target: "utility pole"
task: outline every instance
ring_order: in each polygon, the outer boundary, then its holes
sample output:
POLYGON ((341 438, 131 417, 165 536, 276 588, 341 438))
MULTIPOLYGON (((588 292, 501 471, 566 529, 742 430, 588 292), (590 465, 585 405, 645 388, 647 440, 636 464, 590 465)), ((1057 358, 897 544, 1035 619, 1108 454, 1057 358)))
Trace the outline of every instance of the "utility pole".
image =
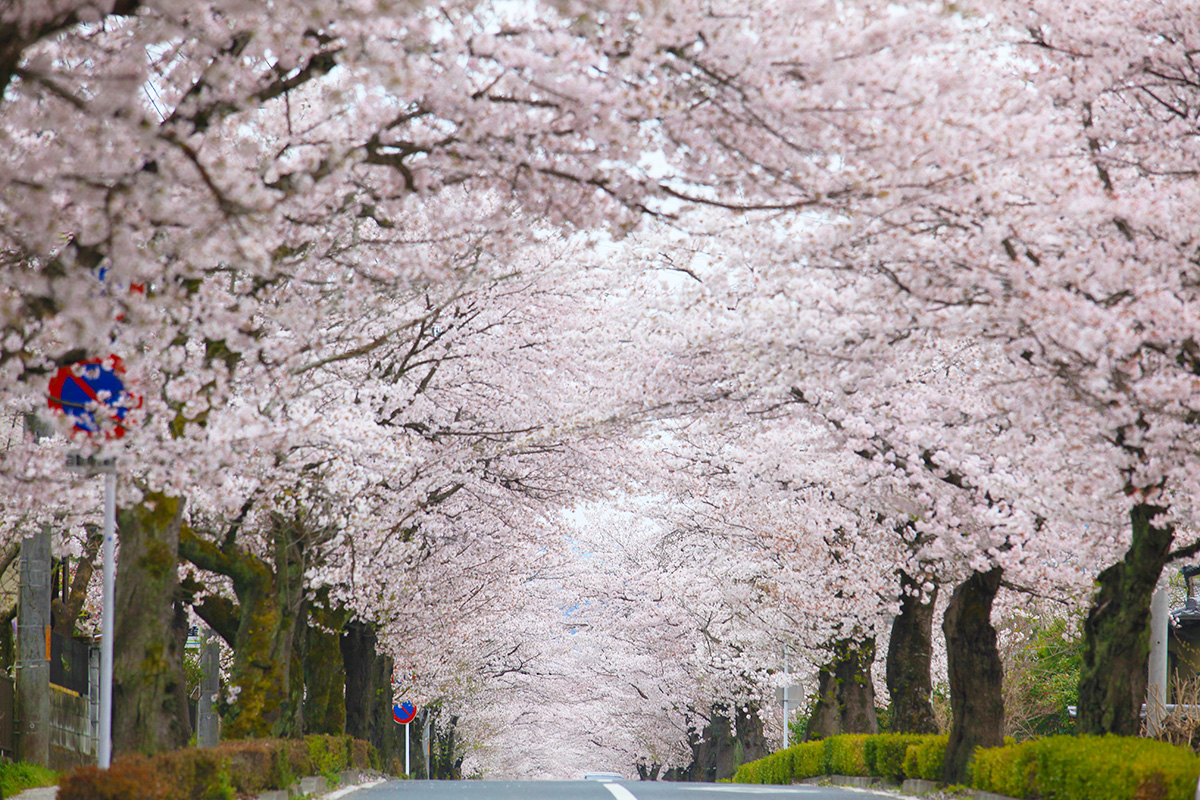
POLYGON ((1156 588, 1151 601, 1151 644, 1148 668, 1148 680, 1146 702, 1147 730, 1150 736, 1156 736, 1162 729, 1167 709, 1168 637, 1168 591, 1164 581, 1156 588))
POLYGON ((197 710, 197 742, 200 747, 212 747, 217 745, 219 738, 219 718, 215 709, 215 704, 218 698, 220 675, 220 644, 211 631, 207 631, 202 646, 200 659, 202 675, 197 710))
POLYGON ((23 539, 20 558, 20 602, 18 628, 17 700, 16 707, 18 741, 17 746, 20 760, 48 767, 50 736, 50 609, 50 535, 47 529, 40 533, 23 539))

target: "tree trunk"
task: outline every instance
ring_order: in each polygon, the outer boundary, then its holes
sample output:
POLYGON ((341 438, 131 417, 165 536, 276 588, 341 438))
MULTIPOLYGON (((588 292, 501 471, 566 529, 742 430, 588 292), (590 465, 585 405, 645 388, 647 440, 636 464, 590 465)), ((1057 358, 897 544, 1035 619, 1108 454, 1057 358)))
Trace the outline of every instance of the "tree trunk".
POLYGON ((451 715, 445 726, 435 724, 431 738, 431 778, 443 780, 456 780, 462 777, 461 769, 463 758, 457 751, 456 738, 457 715, 451 715))
POLYGON ((931 702, 932 689, 931 668, 933 645, 933 621, 937 595, 936 585, 928 597, 922 598, 919 583, 902 570, 900 574, 902 591, 900 613, 893 622, 886 661, 886 682, 892 705, 890 732, 919 734, 938 733, 937 726, 931 702))
POLYGON ((945 760, 943 780, 951 784, 965 784, 967 780, 967 765, 976 748, 1000 746, 1003 742, 1004 718, 1002 690, 1003 670, 997 646, 996 632, 990 620, 993 601, 1000 587, 1002 568, 996 567, 986 573, 974 572, 955 588, 944 616, 943 629, 946 638, 952 709, 952 720, 945 760))
POLYGON ((1084 626, 1084 648, 1079 691, 1079 702, 1076 726, 1079 734, 1098 735, 1108 733, 1129 736, 1139 735, 1141 726, 1140 713, 1146 695, 1150 601, 1169 554, 1175 531, 1172 526, 1156 527, 1151 521, 1166 510, 1162 507, 1141 503, 1131 509, 1132 540, 1123 560, 1100 572, 1097 591, 1084 626))
MULTIPOLYGON (((346 733, 369 742, 375 746, 383 766, 393 768, 397 762, 402 769, 403 749, 403 730, 399 731, 391 716, 392 698, 391 682, 392 668, 391 659, 378 654, 376 648, 377 640, 374 627, 370 624, 355 620, 347 624, 340 642, 345 668, 346 733)), ((451 727, 451 742, 453 737, 453 717, 451 727)))
POLYGON ((195 605, 196 610, 234 649, 234 661, 230 671, 229 695, 222 707, 222 737, 229 739, 299 736, 303 730, 303 713, 301 669, 294 670, 297 680, 293 681, 293 667, 296 660, 294 637, 303 605, 303 564, 298 540, 285 522, 272 531, 275 547, 274 566, 238 547, 235 541, 227 540, 220 547, 184 529, 180 546, 182 554, 197 567, 229 577, 238 600, 236 607, 221 598, 195 605), (230 641, 230 622, 236 614, 237 626, 230 641))
POLYGON ((816 701, 810 714, 805 740, 811 741, 841 734, 841 723, 840 704, 838 696, 838 687, 832 663, 820 667, 818 671, 816 701))
POLYGON ((339 735, 346 733, 346 706, 345 693, 346 673, 340 643, 340 633, 346 622, 347 612, 341 609, 330 610, 319 602, 309 606, 309 623, 305 628, 304 645, 302 657, 305 693, 304 704, 305 733, 339 735))
POLYGON ((60 635, 69 638, 74 636, 76 622, 86 602, 90 582, 95 570, 98 554, 103 542, 103 530, 93 525, 89 530, 84 549, 63 599, 53 599, 51 605, 54 631, 60 635))
POLYGON ((845 639, 834 642, 832 660, 820 669, 818 676, 818 693, 817 702, 810 717, 807 739, 812 740, 845 733, 878 733, 879 729, 875 706, 875 697, 871 669, 875 654, 875 643, 873 637, 860 641, 845 639))
POLYGON ((138 506, 119 512, 120 561, 115 582, 115 615, 112 736, 114 753, 153 753, 185 747, 190 735, 183 657, 187 622, 177 595, 178 544, 185 501, 149 492, 138 506))
POLYGON ((715 782, 729 779, 742 763, 764 757, 769 753, 761 719, 756 707, 734 704, 730 720, 731 706, 725 703, 713 705, 710 717, 699 737, 694 737, 692 741, 692 763, 686 771, 686 781, 715 782))
MULTIPOLYGON (((16 618, 18 610, 17 597, 12 596, 12 605, 0 611, 0 668, 13 674, 12 670, 15 665, 16 655, 16 647, 14 639, 14 627, 13 622, 16 618)), ((0 576, 4 575, 19 555, 20 551, 21 539, 19 535, 14 535, 12 541, 0 546, 0 576)))

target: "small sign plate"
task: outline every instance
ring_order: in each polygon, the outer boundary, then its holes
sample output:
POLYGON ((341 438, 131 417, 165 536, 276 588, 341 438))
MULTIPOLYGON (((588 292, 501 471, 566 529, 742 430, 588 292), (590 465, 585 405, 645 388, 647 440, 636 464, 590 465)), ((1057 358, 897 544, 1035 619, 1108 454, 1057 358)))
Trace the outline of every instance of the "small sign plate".
POLYGON ((116 456, 98 457, 94 455, 86 456, 79 452, 72 452, 67 455, 65 466, 68 471, 82 473, 88 475, 116 473, 116 456))

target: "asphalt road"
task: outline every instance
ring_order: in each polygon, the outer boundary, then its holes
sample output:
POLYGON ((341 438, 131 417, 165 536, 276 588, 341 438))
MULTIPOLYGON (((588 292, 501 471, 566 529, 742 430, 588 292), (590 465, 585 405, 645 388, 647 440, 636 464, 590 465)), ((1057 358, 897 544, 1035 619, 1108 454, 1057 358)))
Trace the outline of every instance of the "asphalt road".
POLYGON ((392 781, 347 793, 343 800, 896 800, 896 796, 858 790, 806 785, 782 786, 622 781, 580 781, 392 781))

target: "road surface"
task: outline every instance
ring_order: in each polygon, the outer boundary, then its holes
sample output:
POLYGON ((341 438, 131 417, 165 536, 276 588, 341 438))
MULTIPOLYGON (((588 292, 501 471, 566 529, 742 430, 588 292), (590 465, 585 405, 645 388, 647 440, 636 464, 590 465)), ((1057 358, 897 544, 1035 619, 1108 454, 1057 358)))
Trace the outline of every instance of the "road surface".
POLYGON ((897 796, 862 790, 808 785, 781 786, 623 781, 392 781, 348 792, 341 800, 897 800, 897 796))

